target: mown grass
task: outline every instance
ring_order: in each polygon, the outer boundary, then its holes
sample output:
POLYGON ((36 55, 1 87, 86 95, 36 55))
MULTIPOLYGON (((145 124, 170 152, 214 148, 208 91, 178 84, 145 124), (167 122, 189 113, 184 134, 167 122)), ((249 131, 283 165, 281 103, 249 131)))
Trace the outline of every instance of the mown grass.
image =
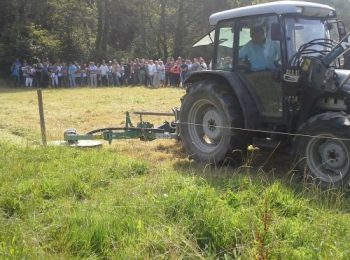
MULTIPOLYGON (((322 191, 313 186, 305 185, 290 172, 286 174, 279 173, 277 165, 286 162, 281 161, 268 167, 258 162, 258 167, 253 167, 256 155, 249 153, 247 162, 243 167, 215 169, 198 165, 188 161, 181 148, 181 144, 171 141, 157 141, 150 143, 132 141, 118 142, 110 147, 95 150, 73 149, 62 147, 44 147, 32 145, 40 135, 36 127, 36 108, 19 103, 32 98, 33 92, 1 92, 0 100, 8 114, 0 113, 1 121, 13 115, 14 120, 8 120, 3 126, 0 144, 0 247, 0 258, 55 259, 134 259, 177 259, 182 258, 205 259, 348 259, 350 255, 350 229, 349 216, 350 202, 348 193, 337 190, 322 191), (23 128, 23 135, 19 137, 12 129, 23 128), (9 111, 16 111, 16 102, 22 116, 9 111), (28 109, 28 116, 23 117, 24 109, 28 109)), ((96 122, 87 116, 84 121, 80 113, 91 106, 102 115, 110 106, 118 92, 125 94, 132 90, 145 97, 145 104, 155 105, 164 103, 164 109, 154 107, 153 111, 166 111, 165 106, 171 107, 183 90, 163 89, 158 92, 141 88, 105 89, 85 89, 44 91, 47 108, 59 107, 57 100, 61 100, 61 109, 55 110, 58 118, 63 122, 69 106, 72 110, 71 124, 81 120, 86 129, 96 122), (63 100, 71 94, 79 95, 86 92, 87 100, 62 105, 63 100)), ((54 127, 62 127, 54 119, 55 113, 50 111, 52 118, 48 123, 48 132, 54 127)), ((118 104, 126 110, 128 99, 118 104)), ((103 116, 101 122, 112 119, 103 116)), ((136 105, 135 109, 146 110, 136 105)))

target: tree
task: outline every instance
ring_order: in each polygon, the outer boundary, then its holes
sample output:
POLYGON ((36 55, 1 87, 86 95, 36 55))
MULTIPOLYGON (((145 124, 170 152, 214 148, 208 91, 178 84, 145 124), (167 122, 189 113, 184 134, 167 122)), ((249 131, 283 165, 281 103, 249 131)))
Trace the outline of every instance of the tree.
MULTIPOLYGON (((165 58, 172 56, 189 56, 192 43, 210 29, 208 18, 212 13, 237 7, 271 1, 263 0, 150 0, 145 1, 139 0, 2 0, 0 12, 0 71, 7 73, 11 62, 16 58, 35 60, 45 58, 55 59, 85 61, 90 58, 95 59, 128 57, 165 58)), ((310 1, 331 5, 336 9, 340 18, 349 28, 350 20, 347 14, 350 9, 350 0, 312 0, 310 1)))

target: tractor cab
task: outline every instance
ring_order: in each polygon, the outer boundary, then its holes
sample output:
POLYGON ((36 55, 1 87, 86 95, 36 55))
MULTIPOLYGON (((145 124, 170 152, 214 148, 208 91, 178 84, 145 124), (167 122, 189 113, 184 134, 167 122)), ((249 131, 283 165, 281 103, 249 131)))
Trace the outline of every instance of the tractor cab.
MULTIPOLYGON (((298 64, 289 64, 302 46, 316 39, 320 40, 338 42, 345 34, 343 24, 337 21, 334 9, 328 6, 310 3, 289 1, 284 1, 239 8, 214 14, 210 18, 210 24, 216 27, 193 45, 202 49, 206 46, 212 50, 212 70, 234 72, 247 88, 255 103, 259 112, 261 122, 282 123, 290 120, 288 101, 284 97, 289 94, 296 95, 284 80, 284 76, 289 68, 298 64)), ((330 45, 315 45, 309 56, 316 56, 322 54, 330 50, 330 45)), ((342 63, 341 58, 333 62, 335 67, 340 67, 342 63)), ((293 75, 290 76, 293 81, 293 75)))

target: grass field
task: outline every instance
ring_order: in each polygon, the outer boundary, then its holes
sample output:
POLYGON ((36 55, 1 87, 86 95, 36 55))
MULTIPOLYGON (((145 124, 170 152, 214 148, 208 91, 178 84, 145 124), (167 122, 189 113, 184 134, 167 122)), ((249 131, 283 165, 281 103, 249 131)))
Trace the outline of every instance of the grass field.
MULTIPOLYGON (((159 140, 145 143, 137 140, 119 141, 95 150, 85 150, 60 147, 41 147, 36 91, 24 90, 0 88, 0 258, 51 259, 155 259, 219 259, 350 259, 350 201, 348 193, 341 191, 321 191, 315 187, 305 184, 291 168, 292 164, 286 155, 257 152, 247 154, 247 160, 242 167, 216 169, 198 165, 188 160, 179 142, 168 140, 159 140)), ((43 92, 48 140, 61 140, 65 128, 74 127, 81 133, 100 127, 123 125, 125 111, 152 111, 169 112, 171 107, 179 106, 179 100, 185 91, 181 89, 148 89, 141 87, 92 89, 88 88, 49 90, 43 92)), ((159 124, 165 119, 149 117, 149 121, 159 124)), ((135 124, 139 118, 133 117, 135 124)))

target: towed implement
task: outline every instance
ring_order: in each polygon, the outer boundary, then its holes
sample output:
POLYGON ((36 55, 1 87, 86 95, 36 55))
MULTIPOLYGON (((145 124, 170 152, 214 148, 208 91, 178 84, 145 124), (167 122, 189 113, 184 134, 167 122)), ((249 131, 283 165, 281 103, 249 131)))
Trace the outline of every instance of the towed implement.
POLYGON ((174 108, 172 113, 146 112, 135 112, 133 113, 140 116, 140 120, 135 127, 131 121, 129 112, 126 112, 125 127, 112 127, 96 129, 84 134, 78 134, 74 128, 66 129, 64 133, 64 142, 59 144, 77 147, 94 147, 99 146, 102 144, 95 140, 103 140, 112 143, 113 140, 118 139, 118 140, 125 139, 139 139, 142 141, 151 141, 157 139, 178 139, 177 128, 175 122, 170 122, 166 121, 160 126, 155 128, 154 125, 143 120, 143 116, 173 116, 176 118, 178 113, 178 109, 174 108))

